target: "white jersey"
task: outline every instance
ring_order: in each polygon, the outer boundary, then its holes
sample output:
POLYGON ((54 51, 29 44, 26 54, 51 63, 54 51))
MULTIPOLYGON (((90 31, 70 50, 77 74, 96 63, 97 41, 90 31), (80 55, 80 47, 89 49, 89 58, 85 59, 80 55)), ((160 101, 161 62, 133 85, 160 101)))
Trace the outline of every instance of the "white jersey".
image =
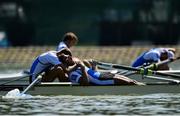
POLYGON ((63 48, 68 48, 68 47, 64 42, 60 42, 56 50, 57 51, 61 50, 63 48))
MULTIPOLYGON (((88 74, 88 79, 90 84, 91 83, 97 85, 113 85, 114 84, 114 80, 99 80, 96 78, 95 78, 92 76, 88 74)), ((69 76, 70 81, 75 83, 79 83, 79 79, 82 78, 83 78, 81 72, 82 74, 81 70, 77 69, 77 70, 70 73, 69 76)))
POLYGON ((143 65, 144 63, 153 62, 160 62, 160 60, 161 54, 167 52, 168 56, 168 58, 174 58, 174 54, 171 50, 170 52, 167 48, 152 48, 154 49, 150 49, 149 51, 144 52, 138 57, 136 59, 132 64, 132 67, 137 67, 143 65))
POLYGON ((58 52, 56 51, 51 51, 44 53, 40 55, 40 56, 35 59, 31 67, 30 72, 31 73, 33 74, 32 79, 32 81, 35 79, 38 74, 46 70, 46 69, 55 65, 61 64, 63 62, 60 62, 56 54, 58 52))
POLYGON ((161 52, 162 50, 158 48, 156 49, 152 49, 145 53, 143 57, 145 60, 149 61, 150 60, 155 61, 159 61, 160 59, 161 52))
POLYGON ((160 58, 161 54, 167 52, 168 54, 168 56, 169 58, 174 57, 174 53, 170 51, 169 52, 167 48, 155 48, 153 49, 152 49, 144 54, 143 58, 146 60, 160 61, 160 58))
POLYGON ((38 58, 40 63, 47 65, 54 65, 61 64, 61 63, 58 58, 56 54, 58 52, 54 51, 50 51, 45 53, 44 53, 39 56, 38 58))

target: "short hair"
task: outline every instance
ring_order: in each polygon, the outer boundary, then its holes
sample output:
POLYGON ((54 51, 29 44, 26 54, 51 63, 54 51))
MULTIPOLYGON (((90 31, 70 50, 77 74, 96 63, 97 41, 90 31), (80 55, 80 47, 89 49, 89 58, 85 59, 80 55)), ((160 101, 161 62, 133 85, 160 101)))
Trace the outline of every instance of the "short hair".
POLYGON ((62 41, 65 41, 74 40, 78 41, 78 37, 72 32, 68 32, 64 34, 62 41))
POLYGON ((67 55, 72 56, 72 54, 70 50, 71 49, 65 48, 60 49, 62 50, 57 51, 57 56, 62 55, 60 54, 64 54, 67 55))

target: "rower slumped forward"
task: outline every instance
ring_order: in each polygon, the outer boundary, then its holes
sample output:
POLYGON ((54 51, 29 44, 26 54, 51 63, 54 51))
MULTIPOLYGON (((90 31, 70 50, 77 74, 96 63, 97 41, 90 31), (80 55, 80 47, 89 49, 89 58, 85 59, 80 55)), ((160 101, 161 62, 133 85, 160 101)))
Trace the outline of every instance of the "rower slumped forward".
POLYGON ((85 66, 85 63, 84 63, 77 58, 73 58, 79 67, 75 70, 69 73, 69 76, 68 76, 71 82, 75 83, 79 83, 81 85, 144 85, 144 84, 131 79, 122 75, 114 74, 113 74, 109 72, 100 72, 96 70, 93 70, 97 68, 91 68, 94 67, 95 63, 94 62, 91 66, 93 67, 89 67, 85 66), (104 79, 108 79, 106 80, 102 80, 102 78, 104 79))
POLYGON ((30 69, 30 73, 33 75, 30 78, 30 83, 36 79, 38 75, 42 73, 42 72, 46 72, 41 76, 43 76, 41 82, 51 82, 55 80, 57 78, 60 80, 58 81, 64 82, 69 81, 66 75, 67 72, 73 70, 73 68, 77 68, 75 67, 70 68, 72 69, 68 69, 69 66, 74 65, 74 62, 70 62, 73 61, 70 59, 72 59, 70 50, 66 48, 64 48, 59 51, 49 51, 44 53, 40 55, 34 60, 30 69))
MULTIPOLYGON (((170 58, 174 58, 175 56, 175 50, 176 52, 175 48, 154 48, 152 49, 151 49, 140 54, 141 55, 137 57, 133 62, 131 66, 133 67, 137 67, 141 66, 146 65, 146 66, 151 64, 154 63, 160 62, 170 58)), ((164 64, 160 66, 159 65, 157 70, 168 70, 170 69, 168 65, 169 64, 164 64)))

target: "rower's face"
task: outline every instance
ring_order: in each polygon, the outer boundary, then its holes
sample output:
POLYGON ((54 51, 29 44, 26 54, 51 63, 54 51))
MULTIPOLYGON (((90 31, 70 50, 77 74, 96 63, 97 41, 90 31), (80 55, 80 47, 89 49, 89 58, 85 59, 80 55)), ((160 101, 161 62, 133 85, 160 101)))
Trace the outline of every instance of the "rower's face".
POLYGON ((65 62, 70 66, 74 65, 75 64, 71 56, 67 55, 65 55, 65 62))
POLYGON ((70 41, 69 42, 69 47, 71 47, 77 44, 77 41, 76 40, 72 40, 70 41))
POLYGON ((168 55, 165 51, 165 53, 162 53, 160 59, 162 61, 168 59, 168 55))

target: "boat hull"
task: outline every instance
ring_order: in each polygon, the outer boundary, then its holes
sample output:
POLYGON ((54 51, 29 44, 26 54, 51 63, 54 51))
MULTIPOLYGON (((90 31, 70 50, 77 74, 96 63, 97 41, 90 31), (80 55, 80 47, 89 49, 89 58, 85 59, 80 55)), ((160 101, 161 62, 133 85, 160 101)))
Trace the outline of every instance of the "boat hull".
MULTIPOLYGON (((75 84, 67 83, 43 83, 39 85, 36 85, 27 92, 28 94, 35 95, 41 95, 45 96, 54 95, 65 95, 84 96, 105 95, 143 95, 147 94, 164 93, 180 93, 180 88, 179 84, 175 84, 163 83, 154 83, 147 85, 129 85, 111 86, 80 86, 75 84)), ((0 95, 4 95, 9 91, 13 89, 17 88, 21 90, 22 92, 26 87, 27 85, 20 86, 16 85, 9 85, 9 90, 8 90, 6 86, 6 90, 0 91, 0 95)))

